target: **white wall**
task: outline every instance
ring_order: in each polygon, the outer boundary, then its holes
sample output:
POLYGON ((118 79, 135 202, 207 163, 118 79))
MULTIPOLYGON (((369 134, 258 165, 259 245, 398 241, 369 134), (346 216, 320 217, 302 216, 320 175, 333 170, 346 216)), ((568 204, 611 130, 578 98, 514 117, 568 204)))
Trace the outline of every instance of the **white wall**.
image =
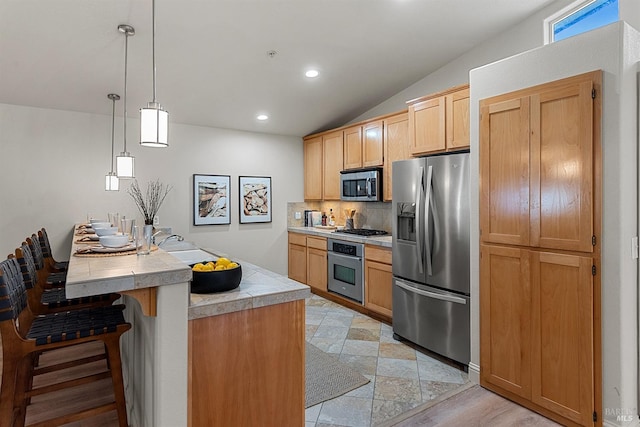
MULTIPOLYGON (((303 154, 301 138, 174 124, 170 125, 170 147, 166 149, 146 148, 138 145, 138 119, 128 119, 128 149, 136 158, 136 175, 142 188, 150 181, 157 179, 174 187, 159 211, 160 226, 172 226, 173 231, 203 247, 215 248, 282 274, 287 272, 287 236, 286 231, 287 201, 303 199, 303 154), (193 226, 192 178, 193 173, 231 175, 231 225, 193 226), (238 224, 238 179, 240 175, 271 176, 273 193, 272 222, 260 224, 238 224)), ((121 180, 121 192, 104 191, 104 176, 110 169, 111 116, 107 116, 0 104, 0 176, 2 203, 0 213, 0 254, 9 254, 30 234, 43 226, 48 230, 56 258, 67 259, 70 249, 72 223, 86 220, 87 215, 106 217, 108 211, 141 218, 133 201, 125 190, 130 184, 121 180)), ((116 117, 116 153, 122 151, 122 119, 116 117)))
MULTIPOLYGON (((521 54, 471 71, 471 112, 470 116, 472 176, 479 177, 478 142, 479 136, 479 100, 504 93, 598 69, 604 70, 602 127, 603 169, 602 295, 603 406, 605 425, 621 425, 609 411, 620 410, 636 414, 637 314, 637 261, 631 258, 631 238, 637 235, 638 204, 637 159, 637 128, 638 124, 636 64, 640 61, 640 33, 624 23, 616 23, 598 30, 521 54)), ((478 216, 479 196, 477 186, 472 188, 472 251, 471 255, 472 275, 472 363, 479 364, 479 254, 478 216)))
MULTIPOLYGON (((469 70, 544 45, 543 20, 572 3, 576 0, 557 0, 508 30, 492 39, 480 44, 387 100, 355 118, 350 122, 356 122, 405 109, 407 101, 446 89, 455 86, 469 82, 469 70)), ((635 28, 640 28, 640 0, 619 0, 620 17, 629 23, 635 28)), ((456 29, 452 28, 452 37, 456 29)))

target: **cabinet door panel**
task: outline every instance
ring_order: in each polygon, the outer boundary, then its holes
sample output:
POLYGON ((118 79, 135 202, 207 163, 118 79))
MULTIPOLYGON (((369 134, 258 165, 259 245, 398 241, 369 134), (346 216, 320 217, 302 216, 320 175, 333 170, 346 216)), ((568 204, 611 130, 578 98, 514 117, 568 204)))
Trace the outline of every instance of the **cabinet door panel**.
POLYGON ((508 244, 529 245, 529 97, 524 97, 491 104, 481 102, 480 164, 481 172, 480 194, 481 198, 480 213, 481 241, 508 244))
POLYGON ((409 127, 412 131, 411 136, 411 142, 412 154, 422 154, 437 151, 443 151, 446 145, 445 136, 445 96, 440 97, 420 102, 409 107, 409 127))
POLYGON ((594 407, 593 398, 594 359, 593 334, 593 277, 591 273, 592 258, 550 253, 532 252, 532 259, 532 370, 533 374, 532 393, 532 400, 539 405, 583 425, 591 424, 591 418, 594 407))
POLYGON ((289 243, 288 248, 288 277, 304 284, 307 284, 307 264, 306 247, 289 243))
POLYGON ((392 162, 399 160, 403 160, 411 158, 409 139, 408 115, 406 113, 388 118, 384 120, 384 136, 383 140, 385 149, 384 162, 384 173, 383 184, 384 188, 383 195, 385 201, 392 201, 392 162))
POLYGON ((384 315, 392 317, 392 269, 391 265, 374 261, 365 260, 365 307, 384 315))
POLYGON ((592 252, 593 218, 593 119, 592 81, 553 89, 531 97, 531 215, 531 245, 546 248, 592 252))
POLYGON ((470 143, 469 130, 470 109, 469 98, 469 89, 465 89, 453 93, 446 96, 446 142, 447 150, 457 150, 469 147, 470 143))
POLYGON ((383 123, 382 119, 377 121, 371 122, 363 126, 362 149, 362 166, 365 167, 383 166, 383 123))
POLYGON ((362 126, 355 126, 357 127, 350 128, 343 131, 344 145, 344 169, 349 169, 360 168, 363 166, 362 147, 362 126))
POLYGON ((340 172, 343 168, 343 131, 328 134, 323 136, 323 148, 324 168, 323 179, 324 183, 323 188, 323 200, 340 200, 340 172))
POLYGON ((304 200, 322 200, 323 178, 323 150, 322 137, 317 137, 304 141, 304 200))
POLYGON ((327 251, 309 247, 307 249, 307 284, 313 288, 325 291, 327 291, 328 274, 327 251))
POLYGON ((481 383, 493 384, 528 399, 531 395, 530 348, 530 311, 529 252, 521 249, 481 245, 480 310, 481 321, 480 344, 481 383))

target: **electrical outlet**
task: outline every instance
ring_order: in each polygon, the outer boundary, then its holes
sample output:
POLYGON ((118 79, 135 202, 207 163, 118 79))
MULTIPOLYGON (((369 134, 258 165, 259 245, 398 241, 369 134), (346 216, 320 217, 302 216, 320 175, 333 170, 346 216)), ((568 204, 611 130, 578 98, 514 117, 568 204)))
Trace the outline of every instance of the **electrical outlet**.
POLYGON ((160 217, 156 215, 154 218, 153 225, 156 226, 160 224, 159 218, 160 217))
POLYGON ((302 218, 301 213, 302 212, 295 212, 294 216, 296 220, 300 220, 302 218))

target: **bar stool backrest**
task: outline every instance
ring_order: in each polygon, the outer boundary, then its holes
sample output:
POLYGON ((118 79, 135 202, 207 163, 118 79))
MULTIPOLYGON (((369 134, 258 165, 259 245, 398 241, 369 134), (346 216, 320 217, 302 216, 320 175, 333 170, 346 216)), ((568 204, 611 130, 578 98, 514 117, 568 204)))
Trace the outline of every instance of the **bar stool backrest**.
POLYGON ((0 264, 0 321, 10 320, 15 321, 27 306, 27 291, 22 278, 17 260, 13 258, 1 261, 0 264))
POLYGON ((26 289, 31 289, 36 287, 38 278, 36 265, 29 246, 26 242, 23 242, 19 250, 16 250, 16 257, 23 277, 23 281, 26 289))
POLYGON ((42 229, 38 231, 38 239, 44 258, 53 257, 51 248, 47 233, 44 227, 42 229))
POLYGON ((27 238, 27 242, 30 249, 37 268, 39 270, 45 267, 44 255, 43 254, 37 234, 32 234, 31 238, 27 238))

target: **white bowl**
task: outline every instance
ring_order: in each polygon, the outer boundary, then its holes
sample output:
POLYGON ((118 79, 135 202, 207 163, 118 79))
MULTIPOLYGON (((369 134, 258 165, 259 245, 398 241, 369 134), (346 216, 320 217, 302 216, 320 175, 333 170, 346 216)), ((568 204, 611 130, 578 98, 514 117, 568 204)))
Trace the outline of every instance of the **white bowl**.
POLYGON ((125 246, 129 243, 129 239, 127 235, 110 235, 106 236, 100 236, 99 239, 101 244, 105 247, 116 248, 125 246))
POLYGON ((98 236, 107 236, 114 235, 117 233, 118 229, 117 227, 109 227, 99 228, 97 227, 93 229, 98 236))
POLYGON ((108 223, 108 220, 104 219, 90 219, 89 221, 92 225, 98 223, 108 223))
POLYGON ((108 228, 112 226, 111 223, 107 222, 94 222, 96 223, 92 223, 91 225, 94 230, 97 228, 108 228))

